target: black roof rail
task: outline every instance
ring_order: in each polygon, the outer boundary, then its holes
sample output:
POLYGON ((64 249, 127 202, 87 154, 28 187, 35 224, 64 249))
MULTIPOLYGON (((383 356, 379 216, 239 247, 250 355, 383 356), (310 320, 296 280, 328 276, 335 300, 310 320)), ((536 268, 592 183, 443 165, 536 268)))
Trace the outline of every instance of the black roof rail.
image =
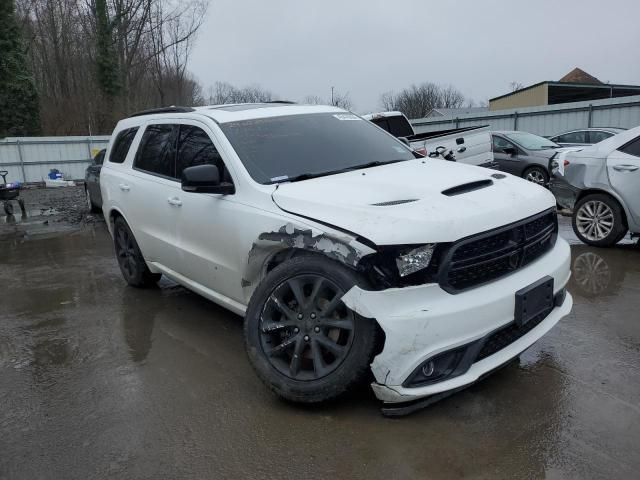
POLYGON ((297 102, 285 100, 272 100, 274 101, 269 101, 263 103, 272 104, 296 104, 297 102))
POLYGON ((186 113, 195 111, 195 109, 191 107, 175 106, 170 106, 168 107, 164 107, 149 109, 133 113, 128 117, 134 117, 152 114, 167 113, 186 113))

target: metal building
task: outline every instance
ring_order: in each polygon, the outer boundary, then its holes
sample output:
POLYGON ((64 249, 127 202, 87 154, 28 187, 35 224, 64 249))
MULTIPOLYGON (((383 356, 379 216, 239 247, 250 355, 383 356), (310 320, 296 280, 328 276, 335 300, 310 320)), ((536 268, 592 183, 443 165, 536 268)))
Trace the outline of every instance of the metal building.
POLYGON ((640 95, 626 97, 534 107, 515 108, 496 111, 488 111, 483 113, 459 115, 454 117, 427 118, 411 120, 412 125, 417 133, 469 126, 489 125, 492 130, 520 130, 544 136, 551 136, 567 130, 589 127, 611 127, 632 128, 640 125, 640 95))

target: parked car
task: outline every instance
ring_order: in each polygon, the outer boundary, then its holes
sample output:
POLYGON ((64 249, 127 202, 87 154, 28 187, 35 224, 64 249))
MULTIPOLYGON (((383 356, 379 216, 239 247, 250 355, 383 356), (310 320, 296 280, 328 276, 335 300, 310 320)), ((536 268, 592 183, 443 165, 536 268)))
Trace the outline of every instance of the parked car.
POLYGON ((445 159, 488 168, 499 168, 493 159, 490 137, 486 126, 476 126, 433 131, 416 134, 411 124, 404 114, 394 111, 368 114, 363 117, 396 137, 406 141, 414 151, 426 156, 445 159))
POLYGON ((575 234, 585 243, 596 246, 609 246, 617 244, 629 231, 633 237, 640 235, 640 126, 611 137, 597 144, 575 151, 564 152, 551 160, 550 167, 553 173, 550 189, 556 197, 559 205, 572 211, 572 223, 575 234))
POLYGON ((336 107, 265 104, 189 108, 177 107, 144 112, 118 122, 110 140, 101 174, 103 209, 123 277, 131 286, 142 287, 155 283, 162 274, 244 317, 245 344, 250 361, 261 380, 279 396, 297 402, 314 403, 336 398, 373 373, 375 395, 387 404, 386 414, 403 414, 479 380, 529 347, 571 310, 572 300, 565 287, 569 277, 570 250, 567 243, 558 236, 554 197, 546 190, 514 177, 455 162, 428 161, 398 140, 360 117, 336 107))
POLYGON ((100 174, 106 150, 107 149, 102 149, 97 153, 92 162, 87 168, 85 172, 85 194, 87 205, 90 211, 94 213, 100 212, 102 208, 102 198, 100 188, 100 174))
POLYGON ((583 146, 594 144, 611 137, 626 130, 622 128, 608 127, 601 127, 597 128, 588 128, 568 131, 549 137, 551 141, 564 147, 583 146))
POLYGON ((527 180, 545 187, 550 177, 548 168, 550 159, 557 153, 558 145, 548 139, 524 131, 493 131, 492 136, 492 146, 494 158, 498 164, 500 170, 519 176, 527 180))

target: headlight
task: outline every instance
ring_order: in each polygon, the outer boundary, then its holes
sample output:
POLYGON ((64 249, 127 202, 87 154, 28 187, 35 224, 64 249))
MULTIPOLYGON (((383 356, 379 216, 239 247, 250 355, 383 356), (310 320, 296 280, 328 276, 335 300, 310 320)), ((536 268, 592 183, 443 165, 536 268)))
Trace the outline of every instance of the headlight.
POLYGON ((424 269, 428 267, 434 251, 435 244, 425 244, 427 245, 420 246, 400 255, 396 259, 396 263, 400 276, 403 277, 424 269))

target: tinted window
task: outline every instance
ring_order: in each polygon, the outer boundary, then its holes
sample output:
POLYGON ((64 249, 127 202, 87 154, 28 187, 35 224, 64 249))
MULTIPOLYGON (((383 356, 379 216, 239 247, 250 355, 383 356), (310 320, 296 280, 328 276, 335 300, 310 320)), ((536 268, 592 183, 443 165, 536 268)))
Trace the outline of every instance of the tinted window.
POLYGON ((390 127, 386 117, 382 117, 380 118, 372 119, 371 122, 388 132, 390 132, 390 127))
POLYGON ((138 127, 132 127, 134 128, 125 129, 119 132, 113 145, 110 154, 109 161, 113 163, 123 163, 125 160, 132 142, 137 132, 138 127))
POLYGON ((611 137, 613 134, 608 132, 600 131, 590 131, 589 134, 589 143, 593 144, 604 140, 611 137))
POLYGON ((529 150, 541 150, 555 148, 559 146, 552 141, 543 137, 525 132, 518 131, 516 132, 512 132, 504 133, 505 136, 522 147, 529 150))
POLYGON ((573 143, 586 144, 588 143, 587 136, 587 131, 578 131, 564 134, 557 137, 554 141, 558 143, 573 143))
POLYGON ((141 170, 164 177, 175 178, 175 146, 178 127, 176 125, 164 124, 149 125, 144 132, 135 158, 134 167, 141 170))
POLYGON ((640 157, 640 137, 637 137, 637 138, 619 148, 619 150, 630 155, 637 156, 635 157, 640 157))
POLYGON ((221 128, 250 174, 257 182, 264 183, 281 182, 303 174, 318 175, 327 174, 346 169, 354 169, 373 162, 384 162, 408 160, 416 158, 410 149, 395 139, 382 132, 368 121, 349 113, 319 113, 283 116, 239 121, 221 124, 221 128))
POLYGON ((413 131, 411 126, 409 122, 405 118, 400 116, 390 117, 387 119, 389 123, 390 129, 391 134, 397 137, 407 137, 413 135, 413 131))
POLYGON ((219 154, 207 133, 197 126, 181 125, 179 134, 177 150, 176 171, 176 177, 181 179, 182 170, 188 167, 205 164, 213 164, 219 167, 221 175, 222 174, 223 166, 221 158, 219 154))

